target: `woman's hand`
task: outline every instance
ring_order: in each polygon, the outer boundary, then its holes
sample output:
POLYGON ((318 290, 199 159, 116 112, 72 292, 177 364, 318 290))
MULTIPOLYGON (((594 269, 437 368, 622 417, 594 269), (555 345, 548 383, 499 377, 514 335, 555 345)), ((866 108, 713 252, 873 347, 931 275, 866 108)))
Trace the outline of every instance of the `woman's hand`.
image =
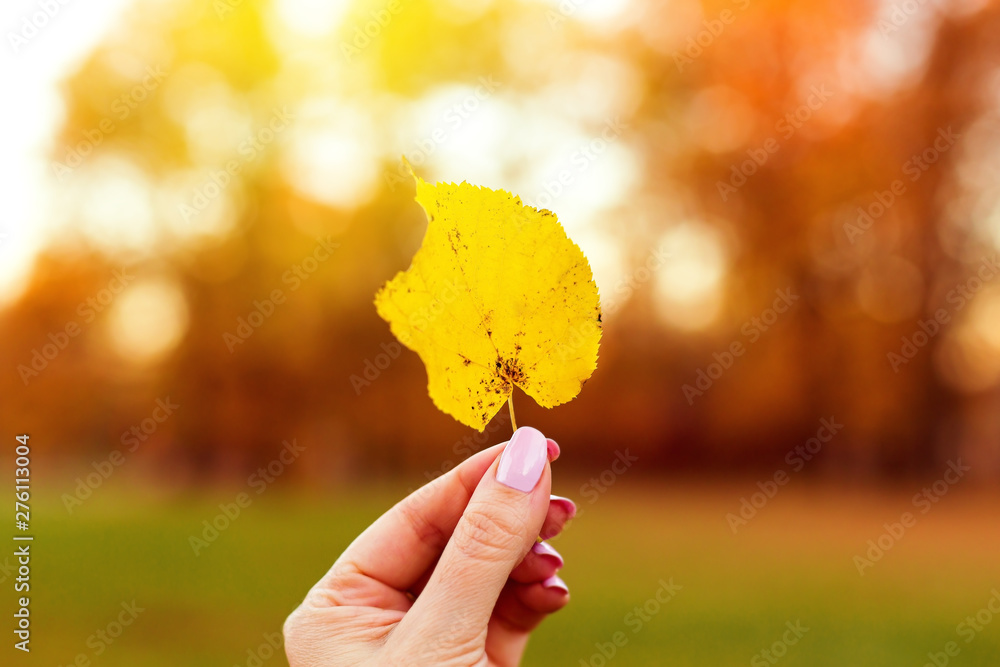
POLYGON ((559 455, 558 445, 531 427, 522 427, 506 442, 478 453, 404 499, 363 532, 347 549, 284 624, 286 650, 291 667, 374 665, 512 667, 520 663, 530 632, 547 616, 568 603, 568 588, 555 573, 564 563, 557 552, 535 539, 556 536, 576 511, 571 500, 550 496, 551 472, 549 462, 559 455))

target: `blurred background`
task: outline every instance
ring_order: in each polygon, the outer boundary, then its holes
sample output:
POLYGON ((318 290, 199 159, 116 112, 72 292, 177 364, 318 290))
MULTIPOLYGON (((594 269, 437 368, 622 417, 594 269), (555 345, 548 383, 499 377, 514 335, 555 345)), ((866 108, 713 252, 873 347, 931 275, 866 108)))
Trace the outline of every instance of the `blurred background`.
MULTIPOLYGON (((504 412, 480 435, 438 411, 427 396, 425 370, 414 352, 399 348, 371 302, 378 287, 408 265, 427 225, 401 155, 425 178, 504 188, 555 214, 590 259, 602 297, 604 329, 599 368, 575 401, 548 412, 516 393, 517 418, 561 442, 554 492, 575 498, 582 512, 555 544, 564 556, 573 602, 538 631, 526 665, 721 665, 782 663, 802 665, 920 665, 953 640, 962 648, 954 664, 993 665, 1000 650, 1000 621, 963 633, 1000 587, 1000 493, 1000 4, 981 0, 647 2, 642 0, 105 0, 87 3, 16 0, 4 8, 0 247, 0 423, 11 452, 20 433, 31 434, 36 542, 34 661, 68 666, 81 656, 101 665, 283 665, 262 646, 353 536, 401 496, 511 432, 504 412), (133 599, 144 611, 110 643, 98 636, 133 599), (684 588, 666 605, 648 603, 670 578, 684 588), (794 645, 774 646, 797 620, 810 630, 794 645), (253 500, 238 517, 220 516, 241 492, 253 500), (917 518, 902 536, 889 530, 907 511, 917 518), (629 639, 610 656, 607 644, 618 630, 629 639)), ((13 479, 13 456, 3 457, 4 479, 13 479)), ((0 582, 13 576, 0 555, 0 582)))

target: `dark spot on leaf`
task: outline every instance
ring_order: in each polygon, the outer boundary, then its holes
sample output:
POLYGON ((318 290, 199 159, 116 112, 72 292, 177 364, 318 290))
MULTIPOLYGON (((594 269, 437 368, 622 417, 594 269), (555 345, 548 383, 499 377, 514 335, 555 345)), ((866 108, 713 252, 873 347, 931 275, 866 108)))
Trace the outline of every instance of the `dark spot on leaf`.
POLYGON ((504 359, 497 357, 496 366, 499 374, 504 383, 504 389, 509 390, 511 384, 523 384, 526 377, 521 363, 517 360, 504 359))

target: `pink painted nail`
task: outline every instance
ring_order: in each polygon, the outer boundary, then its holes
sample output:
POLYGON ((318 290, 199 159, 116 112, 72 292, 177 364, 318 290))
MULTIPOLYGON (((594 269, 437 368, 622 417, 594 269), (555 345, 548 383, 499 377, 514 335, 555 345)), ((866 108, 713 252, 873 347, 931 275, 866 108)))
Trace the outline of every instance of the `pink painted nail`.
POLYGON ((564 561, 560 554, 555 549, 545 542, 536 542, 532 547, 532 552, 543 557, 548 557, 555 560, 558 568, 562 568, 564 565, 564 561))
POLYGON ((531 427, 520 427, 513 435, 501 456, 496 475, 498 482, 523 492, 530 492, 540 479, 547 459, 547 442, 542 433, 531 427))
POLYGON ((568 587, 562 579, 556 575, 554 575, 541 582, 543 587, 547 589, 556 589, 560 590, 565 594, 569 593, 568 587))
POLYGON ((568 498, 554 495, 550 495, 550 504, 555 504, 567 514, 568 519, 572 519, 577 514, 577 508, 574 502, 568 498))
POLYGON ((548 449, 548 457, 550 462, 555 461, 560 455, 561 451, 559 446, 555 440, 549 438, 546 440, 548 449))

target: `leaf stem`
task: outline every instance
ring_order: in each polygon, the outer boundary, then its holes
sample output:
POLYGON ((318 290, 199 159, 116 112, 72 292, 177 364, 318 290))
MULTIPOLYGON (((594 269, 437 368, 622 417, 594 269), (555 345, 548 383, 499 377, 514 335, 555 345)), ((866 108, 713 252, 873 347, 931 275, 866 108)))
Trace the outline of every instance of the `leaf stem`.
POLYGON ((517 429, 513 404, 513 392, 508 399, 508 406, 512 425, 513 431, 516 431, 517 429))

